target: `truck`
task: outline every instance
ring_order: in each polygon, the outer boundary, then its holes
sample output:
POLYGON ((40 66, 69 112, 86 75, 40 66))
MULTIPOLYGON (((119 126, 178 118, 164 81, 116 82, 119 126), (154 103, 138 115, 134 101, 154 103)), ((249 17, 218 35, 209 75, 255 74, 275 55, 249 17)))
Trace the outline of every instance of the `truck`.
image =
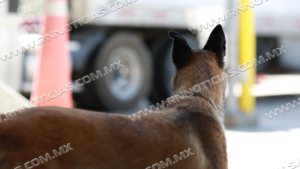
MULTIPOLYGON (((122 67, 117 71, 112 74, 85 86, 79 87, 73 90, 74 99, 78 107, 100 110, 120 110, 134 107, 138 101, 144 98, 149 98, 154 102, 164 99, 171 94, 170 83, 175 69, 171 61, 172 40, 168 36, 168 31, 175 30, 186 36, 190 44, 195 48, 199 47, 197 37, 190 33, 188 29, 188 22, 193 22, 189 18, 189 12, 198 2, 194 0, 190 0, 183 2, 179 0, 172 1, 128 0, 121 0, 117 1, 107 0, 98 1, 92 0, 83 1, 79 0, 71 0, 68 2, 69 14, 69 22, 72 23, 84 17, 101 10, 105 11, 106 15, 70 32, 70 48, 72 64, 72 76, 73 82, 87 74, 94 73, 101 68, 108 66, 112 63, 121 60, 122 67)), ((37 15, 28 18, 30 9, 42 8, 44 4, 40 1, 27 1, 23 0, 22 7, 18 7, 18 13, 25 15, 20 28, 22 39, 28 41, 38 35, 38 30, 43 26, 43 22, 40 20, 41 10, 31 11, 37 15)), ((23 59, 22 81, 20 90, 25 95, 29 97, 32 79, 35 69, 37 48, 26 52, 23 59)))
MULTIPOLYGON (((92 83, 73 90, 73 95, 78 107, 93 109, 114 110, 132 109, 141 99, 146 98, 155 103, 165 99, 171 95, 171 79, 175 71, 171 58, 172 41, 168 36, 168 31, 174 30, 185 36, 191 47, 196 49, 203 46, 207 37, 201 35, 208 34, 206 30, 195 35, 189 30, 193 26, 203 24, 202 18, 209 20, 221 15, 228 10, 226 0, 188 0, 184 1, 180 0, 103 0, 99 1, 93 0, 70 0, 68 3, 70 23, 100 10, 106 11, 106 15, 70 32, 70 48, 72 64, 72 77, 73 81, 106 66, 118 60, 122 60, 124 67, 110 75, 92 83)), ((257 52, 258 56, 271 51, 284 43, 289 49, 279 64, 282 69, 292 68, 291 72, 299 72, 296 62, 285 59, 296 56, 297 45, 300 41, 299 27, 300 15, 296 8, 298 1, 294 0, 290 3, 273 0, 250 10, 256 11, 257 52)), ((43 12, 44 1, 11 0, 0 4, 7 12, 7 18, 1 18, 9 21, 9 17, 18 18, 19 26, 19 43, 24 43, 33 37, 37 37, 39 29, 42 25, 41 16, 43 12)), ((37 48, 26 52, 14 65, 19 68, 15 73, 14 88, 29 98, 31 90, 31 82, 35 69, 37 48)), ((258 68, 258 73, 272 71, 267 64, 275 64, 270 62, 258 68)), ((226 21, 219 23, 226 26, 226 21)))

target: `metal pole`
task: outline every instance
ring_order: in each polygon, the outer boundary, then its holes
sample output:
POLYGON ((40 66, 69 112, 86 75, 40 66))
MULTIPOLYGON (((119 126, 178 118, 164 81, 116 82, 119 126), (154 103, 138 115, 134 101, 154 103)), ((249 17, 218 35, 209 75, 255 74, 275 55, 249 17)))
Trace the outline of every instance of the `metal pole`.
MULTIPOLYGON (((252 114, 255 108, 256 100, 251 94, 250 91, 251 88, 255 82, 256 71, 256 67, 254 66, 252 61, 256 58, 256 45, 255 24, 254 12, 253 10, 249 10, 245 12, 241 12, 240 17, 240 21, 239 42, 240 47, 239 54, 240 58, 239 60, 240 64, 245 64, 245 63, 250 61, 252 64, 253 68, 249 69, 245 72, 242 73, 246 73, 246 79, 244 83, 243 81, 243 91, 242 95, 240 99, 240 107, 242 111, 248 114, 252 114)), ((246 3, 250 4, 250 0, 241 0, 243 5, 244 4, 246 3)))
MULTIPOLYGON (((238 53, 238 33, 237 35, 238 29, 238 17, 236 16, 231 17, 233 18, 227 19, 226 25, 227 39, 227 61, 226 63, 228 68, 227 69, 237 68, 238 64, 238 58, 239 60, 238 53)), ((239 81, 239 77, 238 76, 234 76, 228 80, 228 96, 225 102, 226 102, 225 107, 226 111, 226 115, 231 116, 236 116, 240 114, 239 112, 239 108, 238 99, 235 95, 234 92, 234 88, 239 81)), ((228 11, 231 9, 235 9, 238 3, 238 0, 228 0, 228 4, 227 5, 228 11)))

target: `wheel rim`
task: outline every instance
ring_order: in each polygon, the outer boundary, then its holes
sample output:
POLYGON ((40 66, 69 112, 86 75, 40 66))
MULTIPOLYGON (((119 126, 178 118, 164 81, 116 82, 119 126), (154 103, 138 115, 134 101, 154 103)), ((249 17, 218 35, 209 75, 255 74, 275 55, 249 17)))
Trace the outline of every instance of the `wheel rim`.
POLYGON ((112 95, 116 98, 123 101, 128 101, 132 99, 138 95, 142 87, 144 79, 144 74, 143 67, 141 64, 142 62, 139 56, 139 52, 133 48, 129 46, 120 46, 112 51, 105 65, 109 65, 120 60, 121 60, 122 68, 120 65, 119 69, 106 76, 105 75, 105 79, 106 85, 112 95))

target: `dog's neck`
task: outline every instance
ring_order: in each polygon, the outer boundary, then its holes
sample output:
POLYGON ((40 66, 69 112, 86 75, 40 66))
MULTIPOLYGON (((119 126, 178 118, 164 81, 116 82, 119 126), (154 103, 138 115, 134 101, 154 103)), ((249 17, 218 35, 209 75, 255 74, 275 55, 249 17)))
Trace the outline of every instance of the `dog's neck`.
POLYGON ((203 98, 209 102, 216 110, 218 113, 219 109, 218 108, 213 101, 205 97, 200 93, 193 93, 192 96, 194 96, 203 98))
POLYGON ((222 82, 212 85, 209 85, 209 83, 205 85, 200 86, 202 90, 196 91, 199 88, 191 88, 187 87, 192 85, 189 84, 185 86, 183 84, 182 86, 178 85, 180 87, 172 86, 172 92, 173 96, 179 95, 184 96, 182 95, 193 97, 199 97, 204 99, 208 101, 210 105, 214 109, 219 111, 216 112, 221 119, 223 119, 224 113, 224 107, 223 109, 224 104, 225 92, 224 92, 226 88, 226 81, 222 81, 222 82))
POLYGON ((205 90, 201 90, 200 92, 193 92, 193 97, 199 97, 203 98, 208 101, 211 106, 216 110, 222 122, 225 114, 223 106, 224 106, 224 103, 225 93, 222 92, 225 91, 226 85, 226 84, 224 81, 223 84, 220 83, 210 87, 206 88, 204 87, 205 90), (221 86, 222 87, 223 85, 223 90, 222 90, 221 86), (221 92, 222 94, 218 93, 221 92))
POLYGON ((224 110, 222 106, 222 105, 217 106, 212 100, 204 96, 200 93, 194 93, 190 96, 195 97, 197 97, 205 99, 217 112, 218 116, 219 119, 222 124, 223 129, 225 130, 225 126, 223 125, 224 119, 224 114, 225 116, 224 110))

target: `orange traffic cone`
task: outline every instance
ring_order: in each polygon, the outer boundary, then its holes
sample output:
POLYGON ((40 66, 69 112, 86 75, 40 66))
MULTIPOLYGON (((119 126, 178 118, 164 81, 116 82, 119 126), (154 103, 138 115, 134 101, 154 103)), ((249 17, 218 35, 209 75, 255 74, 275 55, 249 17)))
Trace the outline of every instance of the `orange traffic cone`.
MULTIPOLYGON (((73 107, 72 97, 72 93, 71 76, 71 64, 69 48, 69 33, 65 32, 64 34, 60 36, 55 39, 51 39, 44 42, 38 54, 38 62, 36 71, 33 80, 32 92, 31 97, 31 104, 35 106, 53 106, 71 108, 73 107)), ((69 19, 68 18, 67 0, 47 0, 45 16, 44 20, 44 27, 42 31, 42 35, 49 34, 51 35, 51 31, 56 30, 61 27, 68 24, 69 19)))

